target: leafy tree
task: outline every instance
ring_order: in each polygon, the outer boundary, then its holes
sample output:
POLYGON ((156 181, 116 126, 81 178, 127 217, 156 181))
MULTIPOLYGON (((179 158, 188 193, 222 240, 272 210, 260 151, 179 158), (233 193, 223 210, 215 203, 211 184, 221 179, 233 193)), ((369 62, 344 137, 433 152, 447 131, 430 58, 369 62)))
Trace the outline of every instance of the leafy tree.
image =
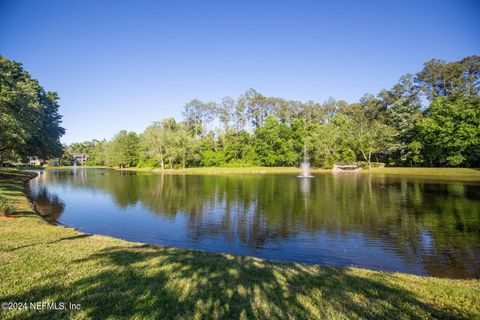
POLYGON ((140 141, 141 147, 143 151, 147 155, 153 157, 157 157, 160 164, 162 170, 164 170, 164 162, 165 144, 166 138, 165 131, 160 122, 154 122, 153 124, 146 128, 140 137, 140 141))
MULTIPOLYGON (((225 154, 225 158, 228 163, 232 163, 241 164, 239 163, 247 164, 252 157, 253 150, 252 145, 252 138, 245 130, 238 132, 230 132, 226 134, 225 139, 225 144, 223 150, 225 154)), ((250 163, 254 165, 254 162, 250 163)))
POLYGON ((197 99, 193 99, 184 106, 183 116, 188 129, 192 132, 195 137, 199 135, 205 136, 207 132, 207 128, 209 123, 213 120, 216 110, 218 109, 216 104, 212 102, 204 103, 197 99))
POLYGON ((126 130, 122 130, 116 135, 112 141, 108 143, 106 150, 106 159, 108 164, 112 166, 117 166, 120 168, 124 168, 130 166, 135 166, 138 161, 139 137, 135 132, 127 132, 126 130))
POLYGON ((68 166, 72 165, 72 156, 67 146, 63 146, 62 154, 59 159, 59 164, 62 166, 68 166))
POLYGON ((480 56, 469 56, 460 61, 452 62, 446 62, 442 60, 433 59, 425 63, 423 68, 416 76, 416 80, 417 84, 427 98, 431 101, 438 97, 455 97, 453 98, 474 96, 478 95, 480 88, 480 56))
POLYGON ((382 90, 379 95, 380 99, 383 104, 383 110, 385 110, 381 116, 384 123, 394 128, 397 132, 395 144, 391 156, 393 162, 398 165, 409 165, 420 164, 419 152, 416 127, 418 121, 422 118, 421 109, 421 102, 419 96, 417 87, 414 85, 413 76, 408 74, 401 77, 398 83, 394 85, 391 90, 382 90))
POLYGON ((102 140, 100 141, 96 140, 92 140, 91 144, 92 144, 90 148, 89 148, 85 151, 88 155, 88 159, 86 164, 89 165, 93 166, 100 165, 102 166, 106 164, 106 159, 105 155, 106 151, 106 144, 107 144, 106 140, 102 140))
POLYGON ((369 169, 371 167, 372 155, 379 154, 384 154, 389 152, 393 146, 394 142, 395 130, 391 127, 379 121, 368 116, 372 114, 368 110, 362 109, 356 109, 352 115, 351 130, 351 136, 354 146, 368 164, 369 169))
POLYGON ((255 130, 254 141, 254 147, 255 155, 262 165, 269 166, 282 166, 295 164, 299 158, 299 148, 302 143, 302 141, 295 137, 291 128, 284 123, 280 123, 273 115, 266 118, 264 125, 259 127, 255 130))
POLYGON ((61 156, 62 148, 59 139, 66 132, 61 126, 61 117, 58 112, 58 95, 53 92, 46 92, 37 81, 31 78, 30 74, 23 69, 21 64, 0 56, 0 166, 4 159, 31 156, 37 156, 43 158, 61 156))
POLYGON ((352 121, 342 114, 338 114, 333 117, 330 120, 327 124, 314 126, 309 130, 310 134, 307 140, 307 147, 312 153, 311 158, 314 164, 326 167, 331 167, 337 162, 348 162, 356 160, 353 143, 352 134, 352 121))
POLYGON ((475 165, 480 165, 480 97, 472 97, 453 99, 446 97, 435 98, 430 105, 427 111, 427 117, 424 117, 418 124, 418 130, 423 146, 424 156, 429 165, 440 165, 455 166, 472 164, 475 165))
POLYGON ((235 129, 238 133, 239 132, 246 129, 247 117, 246 111, 247 109, 246 104, 246 100, 242 94, 235 105, 234 115, 233 116, 233 120, 235 125, 235 129))
POLYGON ((202 162, 203 166, 212 167, 216 167, 225 165, 225 153, 222 151, 204 150, 202 153, 202 162))
POLYGON ((178 154, 183 168, 185 168, 188 162, 198 160, 198 150, 199 144, 197 139, 189 134, 187 128, 183 124, 179 126, 178 125, 176 133, 177 139, 174 140, 176 143, 175 147, 177 150, 176 154, 178 154))
POLYGON ((187 127, 193 134, 196 137, 202 130, 203 123, 204 103, 197 99, 193 99, 185 104, 183 113, 184 120, 187 127))
POLYGON ((337 101, 333 97, 329 97, 327 101, 323 102, 322 106, 324 117, 323 122, 327 123, 328 122, 330 118, 334 117, 338 110, 337 101))
POLYGON ((306 103, 294 102, 290 102, 290 105, 295 105, 290 109, 297 110, 296 117, 304 120, 306 126, 314 124, 319 124, 323 122, 327 117, 326 112, 322 105, 313 101, 309 101, 306 103))
POLYGON ((224 133, 225 132, 227 132, 229 128, 229 125, 231 121, 234 114, 235 104, 235 100, 230 97, 225 97, 224 99, 223 97, 221 104, 216 105, 216 115, 217 115, 220 122, 223 126, 224 133))

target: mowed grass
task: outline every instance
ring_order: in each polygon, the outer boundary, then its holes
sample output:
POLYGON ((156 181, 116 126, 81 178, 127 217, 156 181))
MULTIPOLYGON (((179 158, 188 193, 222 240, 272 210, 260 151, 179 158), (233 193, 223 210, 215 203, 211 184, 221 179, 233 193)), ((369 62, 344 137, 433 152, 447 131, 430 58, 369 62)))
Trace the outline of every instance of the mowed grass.
POLYGON ((447 319, 480 319, 480 280, 453 280, 350 268, 343 269, 293 263, 282 263, 253 258, 132 243, 108 237, 88 235, 71 229, 48 224, 33 212, 24 193, 24 182, 29 175, 10 170, 0 172, 0 191, 13 201, 18 211, 13 217, 0 217, 0 302, 62 302, 80 304, 81 310, 1 310, 0 319, 81 319, 85 318, 104 319, 345 319, 379 318, 410 319, 442 318, 447 319))
POLYGON ((83 168, 83 169, 87 168, 92 169, 107 169, 111 167, 105 166, 46 166, 42 168, 39 169, 50 170, 63 170, 78 169, 83 168))
MULTIPOLYGON (((181 169, 165 169, 149 167, 143 168, 131 167, 133 168, 125 168, 121 170, 133 172, 156 173, 181 174, 298 174, 303 170, 296 167, 197 167, 181 169)), ((455 168, 397 167, 386 167, 384 168, 379 168, 365 169, 359 172, 363 174, 405 175, 416 176, 449 177, 454 177, 474 179, 480 180, 480 169, 474 168, 455 168)), ((331 173, 331 169, 317 168, 311 168, 310 171, 317 174, 326 173, 331 173)), ((46 167, 45 170, 56 170, 73 169, 73 166, 59 166, 55 167, 46 167)), ((77 169, 84 168, 99 168, 120 170, 119 168, 114 168, 103 166, 78 166, 77 169)))
MULTIPOLYGON (((142 172, 182 174, 266 174, 270 173, 275 174, 293 174, 302 172, 302 169, 295 167, 197 167, 181 169, 168 169, 162 170, 159 168, 141 168, 133 167, 121 169, 125 171, 142 172)), ((361 173, 401 175, 413 175, 436 176, 467 176, 480 179, 480 169, 472 168, 442 168, 388 167, 383 168, 362 169, 361 173)), ((331 169, 317 168, 310 168, 311 173, 331 173, 331 169)), ((62 168, 63 169, 74 168, 72 167, 52 167, 48 169, 62 168)), ((99 168, 109 168, 107 167, 96 167, 99 168)), ((81 167, 85 169, 90 167, 81 167)))
POLYGON ((419 176, 441 178, 454 178, 474 180, 480 180, 480 169, 476 168, 435 168, 413 167, 415 168, 407 167, 386 167, 384 168, 374 168, 366 170, 361 171, 362 174, 373 174, 396 175, 400 175, 419 176))
MULTIPOLYGON (((162 171, 161 168, 127 168, 123 169, 124 171, 145 172, 161 173, 182 174, 291 174, 300 173, 302 170, 296 167, 192 167, 194 168, 176 169, 166 169, 162 171)), ((311 171, 319 173, 322 172, 330 172, 326 169, 316 168, 312 168, 311 171)))

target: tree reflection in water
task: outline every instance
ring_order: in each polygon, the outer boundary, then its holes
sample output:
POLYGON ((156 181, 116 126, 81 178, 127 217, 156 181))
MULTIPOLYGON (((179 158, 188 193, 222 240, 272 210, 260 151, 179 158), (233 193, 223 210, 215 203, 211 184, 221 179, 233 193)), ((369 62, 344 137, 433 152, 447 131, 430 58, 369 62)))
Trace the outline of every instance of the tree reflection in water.
MULTIPOLYGON (((31 199, 34 204, 35 210, 46 220, 51 223, 56 224, 58 221, 65 208, 64 203, 60 200, 58 196, 54 194, 50 194, 45 186, 37 185, 34 188, 31 181, 30 188, 30 195, 31 199)), ((34 180, 36 185, 39 181, 34 180)))
MULTIPOLYGON (((78 170, 75 174, 68 171, 47 172, 32 182, 32 196, 39 211, 50 220, 60 220, 65 205, 55 196, 49 193, 49 188, 55 189, 61 199, 63 190, 69 189, 89 191, 93 194, 104 193, 109 195, 115 204, 111 210, 138 208, 172 223, 181 223, 186 236, 190 242, 228 243, 222 250, 235 247, 249 248, 245 253, 261 256, 266 247, 276 252, 274 258, 323 263, 324 245, 333 244, 330 260, 335 261, 336 250, 346 249, 339 264, 365 265, 362 259, 385 259, 388 252, 400 257, 405 265, 413 266, 409 271, 421 274, 455 277, 480 277, 480 184, 476 182, 445 181, 402 176, 394 177, 353 174, 336 175, 326 174, 310 179, 298 179, 293 175, 174 175, 136 174, 105 170, 78 170), (309 247, 302 248, 302 243, 309 243, 309 247), (305 251, 314 248, 311 253, 305 251), (373 252, 377 248, 383 250, 373 252)), ((366 266, 375 267, 378 263, 373 261, 366 266)), ((136 241, 143 241, 140 233, 136 241)))

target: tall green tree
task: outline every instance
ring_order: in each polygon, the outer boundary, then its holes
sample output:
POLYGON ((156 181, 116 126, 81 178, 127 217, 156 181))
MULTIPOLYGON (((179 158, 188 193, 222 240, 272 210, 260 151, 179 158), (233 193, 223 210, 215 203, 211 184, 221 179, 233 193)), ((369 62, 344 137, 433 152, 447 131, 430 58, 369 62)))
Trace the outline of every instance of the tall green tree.
POLYGON ((160 164, 162 171, 165 167, 165 162, 164 158, 165 150, 166 134, 161 122, 154 122, 153 124, 146 128, 140 137, 141 150, 147 154, 147 155, 157 157, 160 164))
POLYGON ((391 151, 394 146, 394 139, 396 132, 392 127, 387 125, 376 119, 371 119, 373 118, 368 116, 372 114, 367 110, 362 108, 354 111, 351 118, 352 119, 351 126, 351 137, 353 144, 357 151, 368 164, 371 169, 372 155, 384 155, 391 151))
POLYGON ((354 149, 354 141, 352 135, 352 121, 342 114, 337 114, 329 120, 327 124, 314 125, 308 130, 309 134, 307 140, 307 148, 310 152, 310 158, 315 165, 326 167, 331 167, 338 162, 346 162, 355 161, 356 157, 354 149))
POLYGON ((235 109, 235 100, 230 97, 225 97, 224 99, 223 97, 221 104, 217 104, 216 107, 216 114, 219 120, 223 127, 223 131, 226 132, 228 131, 231 121, 234 115, 235 109))
POLYGON ((446 97, 439 97, 434 99, 426 112, 427 116, 422 119, 418 124, 418 130, 423 146, 423 152, 428 164, 432 166, 439 165, 441 166, 480 165, 480 96, 454 99, 446 97))
POLYGON ((106 151, 106 147, 107 141, 105 140, 97 141, 99 140, 92 140, 92 147, 87 151, 88 155, 87 165, 98 166, 98 165, 102 166, 106 164, 106 157, 105 155, 106 151))
POLYGON ((421 102, 418 90, 414 83, 413 75, 408 74, 401 77, 398 83, 393 86, 391 90, 382 90, 379 95, 380 99, 383 104, 383 108, 384 112, 380 115, 384 123, 394 128, 397 132, 395 144, 391 154, 391 161, 396 165, 414 165, 419 164, 418 133, 416 130, 418 121, 422 118, 421 107, 421 102))
POLYGON ((478 95, 480 88, 480 56, 469 56, 459 61, 447 62, 437 59, 433 59, 425 63, 423 69, 417 73, 416 78, 417 84, 427 98, 431 101, 438 97, 443 97, 447 96, 452 98, 475 96, 478 95))
POLYGON ((112 166, 118 166, 119 168, 123 168, 135 166, 138 160, 139 143, 139 139, 138 135, 134 132, 127 132, 126 130, 122 130, 117 134, 111 142, 109 142, 106 148, 106 159, 108 164, 112 166))
POLYGON ((194 137, 190 135, 187 129, 183 123, 177 127, 175 134, 177 139, 174 139, 176 152, 184 169, 189 161, 194 161, 199 160, 198 154, 199 144, 198 140, 194 137))
POLYGON ((270 116, 266 118, 264 125, 259 127, 255 130, 254 141, 254 148, 256 157, 261 164, 267 166, 283 166, 296 164, 299 159, 299 154, 303 144, 303 142, 301 138, 295 135, 294 131, 291 127, 284 123, 279 122, 279 120, 273 116, 270 116))
POLYGON ((62 152, 62 147, 60 143, 60 137, 66 132, 61 126, 61 116, 58 112, 58 95, 53 92, 46 92, 38 82, 31 77, 29 73, 24 70, 21 64, 0 56, 0 166, 4 159, 31 156, 36 156, 44 158, 60 156, 62 152))

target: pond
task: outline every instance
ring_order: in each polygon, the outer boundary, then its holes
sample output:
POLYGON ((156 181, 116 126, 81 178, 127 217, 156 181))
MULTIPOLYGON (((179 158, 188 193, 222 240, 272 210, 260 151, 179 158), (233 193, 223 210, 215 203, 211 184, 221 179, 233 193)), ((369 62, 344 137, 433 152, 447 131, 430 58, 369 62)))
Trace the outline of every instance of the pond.
POLYGON ((311 179, 300 179, 293 175, 268 174, 248 175, 184 175, 128 173, 105 169, 78 169, 74 170, 41 171, 38 177, 30 181, 30 194, 38 211, 47 220, 53 223, 75 228, 87 233, 106 235, 138 242, 299 262, 341 267, 348 266, 456 278, 480 278, 480 182, 397 176, 358 174, 320 174, 311 179))

